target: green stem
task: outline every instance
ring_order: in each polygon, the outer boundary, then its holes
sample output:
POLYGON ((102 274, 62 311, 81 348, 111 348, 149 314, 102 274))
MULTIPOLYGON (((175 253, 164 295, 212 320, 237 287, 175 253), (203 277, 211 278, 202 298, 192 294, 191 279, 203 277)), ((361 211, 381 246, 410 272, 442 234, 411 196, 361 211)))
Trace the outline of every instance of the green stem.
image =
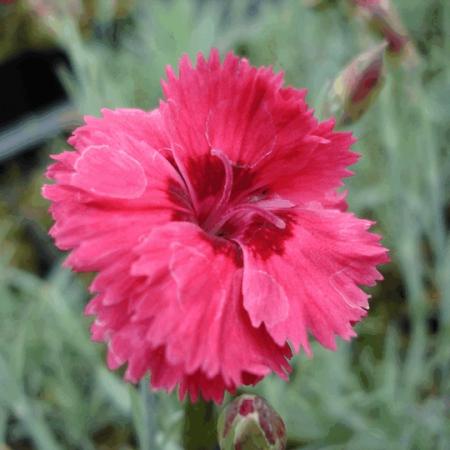
POLYGON ((207 402, 200 400, 194 404, 187 400, 185 406, 185 415, 183 431, 183 448, 186 450, 213 450, 217 449, 217 412, 212 402, 207 402))
POLYGON ((139 389, 132 386, 130 386, 130 395, 133 421, 139 444, 139 450, 151 450, 156 447, 155 440, 156 431, 155 408, 155 404, 156 400, 154 394, 149 391, 147 380, 146 379, 140 383, 139 389))

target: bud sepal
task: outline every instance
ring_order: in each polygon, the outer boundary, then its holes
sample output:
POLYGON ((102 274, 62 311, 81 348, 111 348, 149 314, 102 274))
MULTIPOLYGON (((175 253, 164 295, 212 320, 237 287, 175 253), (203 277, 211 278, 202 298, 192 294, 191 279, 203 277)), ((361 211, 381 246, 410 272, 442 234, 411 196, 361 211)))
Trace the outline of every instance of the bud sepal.
POLYGON ((221 450, 284 450, 286 447, 286 429, 283 420, 273 408, 262 398, 258 396, 246 394, 236 398, 224 408, 219 418, 218 427, 218 436, 221 450))
POLYGON ((361 54, 352 60, 343 70, 334 81, 331 86, 326 95, 322 110, 324 117, 335 116, 337 126, 344 126, 349 125, 357 121, 369 108, 375 100, 384 84, 385 77, 384 56, 387 43, 383 43, 368 51, 361 54))

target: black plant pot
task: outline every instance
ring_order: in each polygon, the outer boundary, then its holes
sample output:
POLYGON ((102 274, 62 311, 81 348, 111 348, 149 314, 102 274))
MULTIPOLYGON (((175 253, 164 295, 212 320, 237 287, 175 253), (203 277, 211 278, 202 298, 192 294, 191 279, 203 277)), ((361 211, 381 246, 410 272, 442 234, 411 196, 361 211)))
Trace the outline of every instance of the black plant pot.
POLYGON ((56 49, 50 50, 26 51, 0 64, 0 163, 23 152, 34 148, 45 140, 60 131, 57 118, 59 114, 68 108, 68 101, 57 74, 57 67, 62 64, 67 64, 67 60, 62 52, 56 49))

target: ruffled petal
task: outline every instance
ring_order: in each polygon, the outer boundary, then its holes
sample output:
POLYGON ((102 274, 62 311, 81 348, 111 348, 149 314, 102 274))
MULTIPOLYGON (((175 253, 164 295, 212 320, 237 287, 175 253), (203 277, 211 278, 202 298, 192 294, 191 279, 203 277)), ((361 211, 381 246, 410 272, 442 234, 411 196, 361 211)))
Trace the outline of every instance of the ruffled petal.
POLYGON ((186 394, 195 402, 199 397, 221 403, 225 391, 232 393, 242 384, 255 384, 272 370, 285 379, 289 370, 287 359, 292 355, 287 345, 277 346, 262 325, 254 329, 242 304, 240 259, 233 244, 222 242, 212 245, 213 241, 194 225, 187 223, 174 223, 154 229, 147 239, 136 249, 139 259, 132 255, 117 261, 98 275, 91 286, 91 291, 98 292, 86 308, 86 313, 96 315, 91 331, 93 340, 108 342, 108 366, 113 370, 127 363, 125 379, 135 383, 150 371, 152 388, 170 391, 178 386, 181 400, 186 394), (123 276, 132 267, 133 273, 123 276))
POLYGON ((180 62, 179 77, 176 77, 171 67, 167 69, 168 81, 163 83, 163 89, 168 103, 163 103, 161 109, 166 122, 169 127, 173 146, 181 148, 180 157, 185 159, 209 154, 212 147, 226 152, 231 160, 248 164, 255 162, 268 152, 272 150, 275 138, 275 132, 271 111, 266 107, 275 90, 280 87, 282 76, 274 74, 270 68, 262 67, 258 69, 252 67, 246 59, 241 59, 229 52, 222 65, 217 50, 213 50, 208 61, 199 53, 196 68, 192 67, 188 55, 183 56, 180 62))
POLYGON ((305 102, 306 91, 282 87, 283 73, 276 74, 268 67, 253 68, 247 60, 229 53, 221 64, 217 51, 213 50, 207 61, 200 53, 195 68, 186 55, 181 59, 178 79, 171 68, 168 69, 168 81, 162 84, 168 101, 162 103, 160 109, 170 136, 175 159, 197 202, 201 202, 206 196, 220 193, 225 175, 221 166, 212 153, 217 150, 223 152, 233 164, 237 172, 244 172, 245 183, 235 183, 233 197, 257 189, 265 189, 297 202, 321 201, 327 192, 340 186, 343 178, 351 174, 346 167, 356 162, 358 156, 348 150, 354 141, 350 133, 333 133, 334 121, 329 121, 319 124, 305 102))
MULTIPOLYGON (((350 132, 333 132, 334 120, 329 120, 318 125, 312 133, 304 138, 302 143, 291 145, 287 142, 282 145, 283 150, 264 161, 256 172, 255 185, 266 186, 268 190, 276 193, 282 197, 299 204, 317 201, 326 205, 330 199, 330 194, 343 184, 343 178, 350 176, 354 173, 347 168, 357 162, 359 155, 349 150, 355 140, 350 132)), ((295 129, 291 133, 295 135, 295 129)))
MULTIPOLYGON (((144 339, 146 328, 140 325, 131 327, 126 327, 111 339, 108 348, 108 366, 113 370, 128 361, 128 365, 125 375, 126 381, 135 382, 143 378, 145 374, 150 373, 150 387, 154 390, 164 390, 171 393, 178 385, 180 401, 188 396, 193 403, 201 397, 206 401, 222 402, 225 392, 235 393, 238 386, 226 382, 220 374, 209 378, 201 369, 191 374, 186 372, 182 364, 172 364, 167 358, 164 346, 152 348, 144 339)), ((262 378, 249 374, 244 374, 243 379, 245 384, 250 385, 256 384, 262 378)))
POLYGON ((191 218, 191 211, 183 181, 173 167, 160 153, 141 143, 130 141, 126 151, 117 151, 105 146, 88 146, 82 153, 66 152, 59 156, 56 163, 49 168, 48 175, 55 180, 56 184, 43 186, 43 196, 53 201, 50 210, 55 221, 50 233, 55 239, 57 246, 64 250, 74 249, 65 264, 79 271, 100 270, 125 253, 130 253, 139 240, 141 236, 148 234, 154 225, 168 222, 172 220, 182 220, 191 218))
POLYGON ((84 116, 85 123, 86 124, 76 129, 68 141, 74 148, 81 152, 88 147, 95 145, 106 145, 112 148, 119 149, 126 143, 128 138, 143 142, 167 156, 170 152, 169 143, 169 139, 164 128, 159 110, 145 111, 137 109, 122 108, 111 110, 106 108, 101 110, 103 117, 84 116))
POLYGON ((133 199, 141 197, 145 190, 147 185, 147 181, 143 167, 138 161, 123 151, 111 151, 108 146, 103 145, 101 146, 90 146, 82 153, 75 163, 74 168, 74 172, 71 177, 71 185, 101 196, 122 199, 133 199))
POLYGON ((132 275, 149 278, 145 293, 136 302, 132 321, 152 320, 145 337, 154 347, 165 346, 167 359, 174 365, 182 365, 188 375, 200 371, 210 378, 221 376, 227 384, 236 386, 242 384, 244 371, 260 378, 272 371, 285 378, 289 367, 285 359, 291 354, 286 344, 276 345, 269 336, 263 326, 253 327, 242 305, 241 284, 242 271, 239 251, 236 245, 220 239, 210 237, 194 224, 179 222, 154 229, 137 249, 140 257, 132 268, 132 275))
POLYGON ((323 346, 334 349, 336 334, 346 340, 356 335, 351 326, 365 316, 368 305, 368 295, 360 289, 361 285, 371 286, 383 277, 376 269, 376 265, 388 262, 387 251, 379 243, 380 237, 367 231, 372 222, 355 218, 352 214, 342 212, 336 209, 325 209, 316 204, 307 209, 291 210, 285 219, 287 226, 283 231, 270 224, 254 223, 239 239, 243 252, 244 263, 243 280, 244 307, 249 313, 253 326, 257 327, 264 323, 275 341, 280 345, 288 340, 297 351, 301 345, 309 353, 308 332, 312 333, 323 346))
POLYGON ((348 210, 347 196, 348 192, 347 190, 341 191, 335 190, 331 190, 326 193, 324 199, 320 202, 325 208, 336 209, 340 210, 340 211, 344 212, 348 210))

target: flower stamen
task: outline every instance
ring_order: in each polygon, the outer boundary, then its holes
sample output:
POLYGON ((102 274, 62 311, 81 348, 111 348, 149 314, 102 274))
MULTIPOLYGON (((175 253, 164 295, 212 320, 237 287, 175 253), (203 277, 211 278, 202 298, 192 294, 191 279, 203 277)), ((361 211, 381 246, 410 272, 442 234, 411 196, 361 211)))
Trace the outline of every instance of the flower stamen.
POLYGON ((219 211, 225 206, 226 206, 230 198, 232 190, 233 182, 233 171, 232 164, 228 157, 225 154, 225 153, 218 149, 212 149, 210 154, 218 158, 222 161, 224 168, 225 175, 224 180, 224 185, 221 198, 214 209, 212 213, 219 211))
POLYGON ((215 234, 235 215, 241 213, 251 213, 256 214, 260 216, 265 219, 276 227, 280 229, 285 229, 286 225, 285 221, 280 218, 274 213, 259 206, 255 204, 247 204, 249 203, 239 205, 227 211, 227 213, 222 216, 219 222, 217 222, 211 230, 209 230, 210 233, 215 234))
POLYGON ((233 184, 233 170, 232 163, 229 159, 224 152, 219 149, 211 149, 211 155, 217 157, 222 162, 224 170, 224 184, 221 196, 219 200, 212 209, 208 215, 207 219, 205 221, 201 226, 206 230, 214 225, 214 223, 226 209, 228 205, 231 195, 233 184))

